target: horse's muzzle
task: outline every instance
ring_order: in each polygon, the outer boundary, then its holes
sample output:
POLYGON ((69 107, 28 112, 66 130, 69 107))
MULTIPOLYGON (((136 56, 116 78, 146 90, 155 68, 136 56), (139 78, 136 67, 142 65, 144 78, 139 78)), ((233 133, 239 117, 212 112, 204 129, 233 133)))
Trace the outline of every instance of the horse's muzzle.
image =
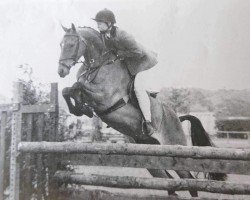
POLYGON ((58 71, 59 76, 63 78, 67 75, 69 74, 69 69, 66 68, 62 66, 59 66, 58 71))
POLYGON ((62 78, 66 76, 63 71, 63 69, 59 69, 58 72, 59 76, 62 78))

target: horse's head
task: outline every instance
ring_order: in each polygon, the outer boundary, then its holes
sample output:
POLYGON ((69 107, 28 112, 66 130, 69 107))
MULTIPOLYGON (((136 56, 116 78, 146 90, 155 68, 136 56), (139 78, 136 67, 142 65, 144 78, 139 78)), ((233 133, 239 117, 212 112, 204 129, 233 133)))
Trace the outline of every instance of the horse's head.
POLYGON ((85 42, 80 42, 82 39, 79 34, 76 30, 76 29, 73 23, 72 25, 73 26, 69 29, 66 28, 62 26, 62 27, 65 32, 65 34, 60 44, 61 48, 61 53, 59 61, 58 75, 59 73, 60 77, 64 77, 69 74, 70 68, 76 64, 79 59, 83 54, 85 50, 86 46, 87 45, 83 43, 85 42))
POLYGON ((64 77, 69 74, 70 68, 75 65, 81 56, 84 56, 85 62, 88 66, 89 65, 94 62, 95 62, 96 58, 100 57, 104 49, 104 45, 103 43, 99 32, 89 27, 82 27, 78 32, 76 29, 74 25, 73 23, 70 29, 63 27, 63 30, 66 32, 64 36, 60 45, 61 47, 61 56, 60 54, 58 73, 60 77, 64 77))

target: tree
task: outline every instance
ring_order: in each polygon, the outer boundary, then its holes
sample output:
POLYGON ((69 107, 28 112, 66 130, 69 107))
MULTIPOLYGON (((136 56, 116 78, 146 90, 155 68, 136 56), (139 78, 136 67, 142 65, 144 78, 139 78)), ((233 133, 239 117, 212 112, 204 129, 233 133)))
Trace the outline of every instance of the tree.
POLYGON ((168 88, 164 88, 162 91, 162 95, 160 98, 166 103, 176 112, 184 113, 188 113, 190 110, 190 91, 189 93, 188 89, 182 89, 168 88))
POLYGON ((205 110, 209 111, 213 111, 214 110, 214 106, 211 100, 209 99, 208 98, 208 91, 206 91, 199 89, 190 89, 190 93, 189 97, 191 108, 195 106, 196 105, 200 105, 200 107, 201 107, 205 110))
POLYGON ((220 118, 221 117, 240 116, 244 116, 249 117, 250 115, 250 102, 246 99, 240 99, 239 97, 237 98, 224 98, 223 101, 216 105, 216 117, 220 118))
POLYGON ((39 103, 48 103, 49 101, 49 93, 44 91, 42 88, 43 85, 41 83, 37 84, 33 81, 33 76, 32 78, 33 73, 33 69, 27 64, 23 64, 18 66, 18 67, 21 71, 22 76, 23 75, 21 79, 18 79, 19 83, 20 81, 24 86, 24 87, 23 94, 24 92, 23 98, 24 102, 22 103, 32 105, 39 103))

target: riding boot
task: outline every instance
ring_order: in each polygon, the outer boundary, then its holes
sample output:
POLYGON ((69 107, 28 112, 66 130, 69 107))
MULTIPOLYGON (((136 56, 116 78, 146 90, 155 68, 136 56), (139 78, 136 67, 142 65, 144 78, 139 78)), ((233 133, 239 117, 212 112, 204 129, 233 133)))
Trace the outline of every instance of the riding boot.
POLYGON ((155 131, 155 128, 153 127, 152 122, 151 122, 147 120, 145 121, 143 121, 142 128, 143 133, 147 136, 151 136, 155 131))

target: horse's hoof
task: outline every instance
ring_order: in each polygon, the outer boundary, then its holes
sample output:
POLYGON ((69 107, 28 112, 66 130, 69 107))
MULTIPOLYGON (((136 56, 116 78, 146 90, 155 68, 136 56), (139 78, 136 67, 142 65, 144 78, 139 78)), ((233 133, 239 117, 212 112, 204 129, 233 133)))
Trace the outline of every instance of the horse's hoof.
POLYGON ((70 111, 70 113, 74 115, 79 117, 83 115, 84 115, 84 113, 77 111, 70 111))
POLYGON ((194 197, 198 197, 198 192, 196 191, 189 191, 191 196, 194 197))
POLYGON ((168 191, 168 195, 173 196, 178 196, 178 194, 173 191, 168 191))
POLYGON ((140 139, 144 141, 149 139, 151 137, 145 134, 144 134, 140 136, 140 139))
POLYGON ((89 117, 90 118, 94 117, 93 116, 93 111, 89 108, 84 107, 82 108, 74 108, 73 111, 72 109, 70 113, 74 114, 76 116, 81 116, 85 115, 89 117))

